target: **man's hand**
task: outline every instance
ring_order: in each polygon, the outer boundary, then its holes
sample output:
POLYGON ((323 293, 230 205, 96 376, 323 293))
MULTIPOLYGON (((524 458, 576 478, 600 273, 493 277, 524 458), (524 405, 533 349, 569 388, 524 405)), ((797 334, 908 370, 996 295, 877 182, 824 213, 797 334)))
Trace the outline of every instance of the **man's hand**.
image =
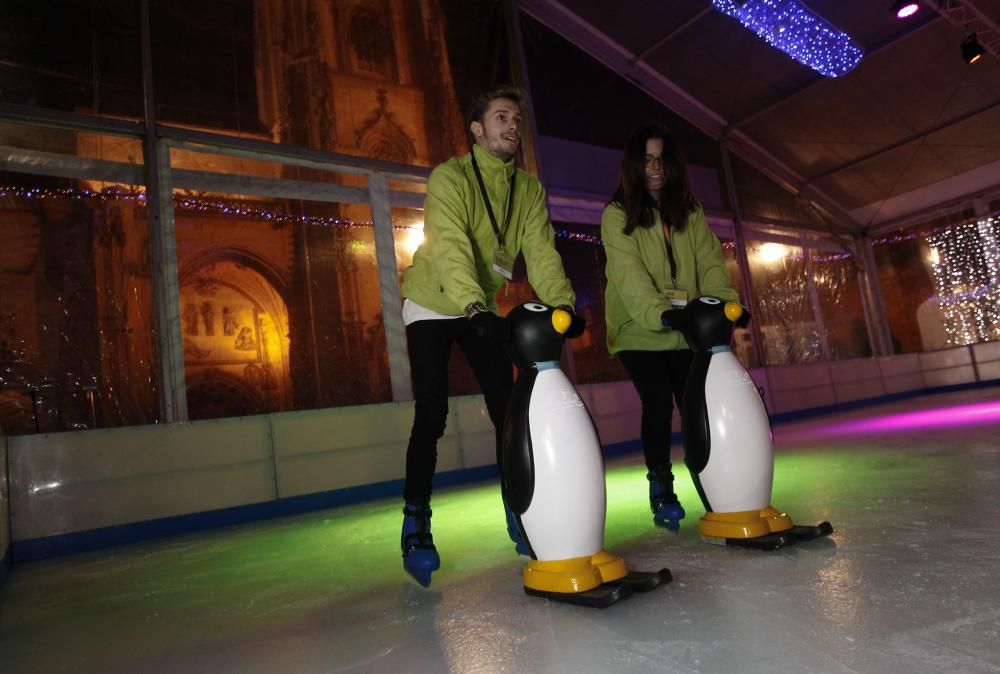
POLYGON ((507 322, 495 314, 486 309, 482 303, 474 303, 465 308, 465 313, 469 321, 470 327, 479 338, 501 345, 507 342, 509 328, 507 322))

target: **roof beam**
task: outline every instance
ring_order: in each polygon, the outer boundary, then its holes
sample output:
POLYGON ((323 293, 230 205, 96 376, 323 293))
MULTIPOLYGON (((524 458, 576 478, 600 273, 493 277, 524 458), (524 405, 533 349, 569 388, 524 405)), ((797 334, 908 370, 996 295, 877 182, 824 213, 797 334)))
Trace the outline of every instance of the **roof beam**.
POLYGON ((518 0, 519 8, 568 40, 583 51, 642 90, 717 142, 725 141, 729 149, 787 190, 811 202, 836 227, 844 232, 855 233, 861 231, 861 224, 831 198, 814 186, 806 185, 803 177, 771 154, 741 131, 730 128, 726 120, 644 62, 635 60, 635 55, 556 0, 518 0))
POLYGON ((968 34, 975 33, 980 44, 995 58, 1000 58, 1000 26, 969 0, 922 0, 922 4, 926 5, 937 12, 941 16, 968 34))
POLYGON ((690 18, 682 24, 633 57, 632 62, 635 62, 643 60, 652 53, 665 45, 675 37, 696 23, 707 14, 713 11, 713 7, 710 5, 690 18))

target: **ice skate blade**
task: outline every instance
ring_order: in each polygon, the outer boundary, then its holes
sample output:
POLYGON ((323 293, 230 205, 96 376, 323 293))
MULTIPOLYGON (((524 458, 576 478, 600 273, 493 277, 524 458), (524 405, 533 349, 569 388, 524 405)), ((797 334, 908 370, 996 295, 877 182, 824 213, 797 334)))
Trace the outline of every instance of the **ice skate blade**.
POLYGON ((654 522, 655 526, 674 532, 679 531, 680 524, 679 520, 664 519, 654 516, 654 522))
POLYGON ((743 547, 765 551, 770 551, 777 550, 795 543, 797 539, 789 532, 777 532, 750 538, 717 538, 702 536, 703 541, 711 544, 738 547, 743 547))
POLYGON ((417 582, 425 588, 430 586, 432 573, 440 568, 440 559, 435 550, 415 549, 403 558, 403 562, 404 570, 417 582))
POLYGON ((606 584, 606 585, 621 584, 627 585, 633 592, 641 593, 650 591, 662 585, 668 584, 673 580, 671 572, 666 568, 653 572, 631 571, 624 577, 606 584))
POLYGON ((525 586, 524 590, 527 595, 542 598, 549 599, 553 601, 592 608, 605 608, 632 596, 632 588, 626 584, 607 583, 583 592, 565 593, 531 589, 525 586))
POLYGON ((415 568, 413 569, 404 567, 407 573, 419 584, 426 589, 430 586, 431 582, 432 571, 427 569, 419 568, 415 568))
POLYGON ((824 521, 816 525, 797 525, 793 526, 790 532, 795 538, 797 542, 803 542, 830 535, 834 531, 832 526, 828 521, 824 521))
POLYGON ((753 538, 734 538, 726 539, 727 546, 745 547, 758 550, 769 551, 777 550, 793 544, 797 542, 796 538, 788 532, 776 532, 753 538))

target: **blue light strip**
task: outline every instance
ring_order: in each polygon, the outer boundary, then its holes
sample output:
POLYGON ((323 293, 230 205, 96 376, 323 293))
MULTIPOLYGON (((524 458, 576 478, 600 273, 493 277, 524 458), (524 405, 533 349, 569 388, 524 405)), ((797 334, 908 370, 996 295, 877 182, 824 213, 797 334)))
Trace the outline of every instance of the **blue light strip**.
POLYGON ((771 46, 784 52, 797 61, 828 77, 838 77, 851 71, 860 61, 864 54, 863 49, 848 35, 837 29, 796 0, 711 0, 716 9, 738 20, 742 25, 751 30, 771 46))

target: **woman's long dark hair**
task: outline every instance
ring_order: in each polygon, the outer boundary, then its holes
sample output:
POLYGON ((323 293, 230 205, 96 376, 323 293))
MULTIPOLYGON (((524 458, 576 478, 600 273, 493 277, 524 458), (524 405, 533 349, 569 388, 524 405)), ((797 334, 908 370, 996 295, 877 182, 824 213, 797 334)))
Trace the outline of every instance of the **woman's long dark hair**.
POLYGON ((626 215, 625 234, 630 235, 638 227, 652 227, 655 221, 654 210, 658 211, 663 222, 668 223, 671 230, 680 232, 685 227, 688 216, 700 206, 691 189, 685 160, 681 151, 666 127, 657 123, 647 123, 638 127, 629 137, 625 146, 622 162, 620 182, 611 202, 622 207, 626 215), (664 173, 664 184, 658 201, 654 201, 646 187, 645 161, 647 139, 660 138, 663 142, 662 168, 664 173))

